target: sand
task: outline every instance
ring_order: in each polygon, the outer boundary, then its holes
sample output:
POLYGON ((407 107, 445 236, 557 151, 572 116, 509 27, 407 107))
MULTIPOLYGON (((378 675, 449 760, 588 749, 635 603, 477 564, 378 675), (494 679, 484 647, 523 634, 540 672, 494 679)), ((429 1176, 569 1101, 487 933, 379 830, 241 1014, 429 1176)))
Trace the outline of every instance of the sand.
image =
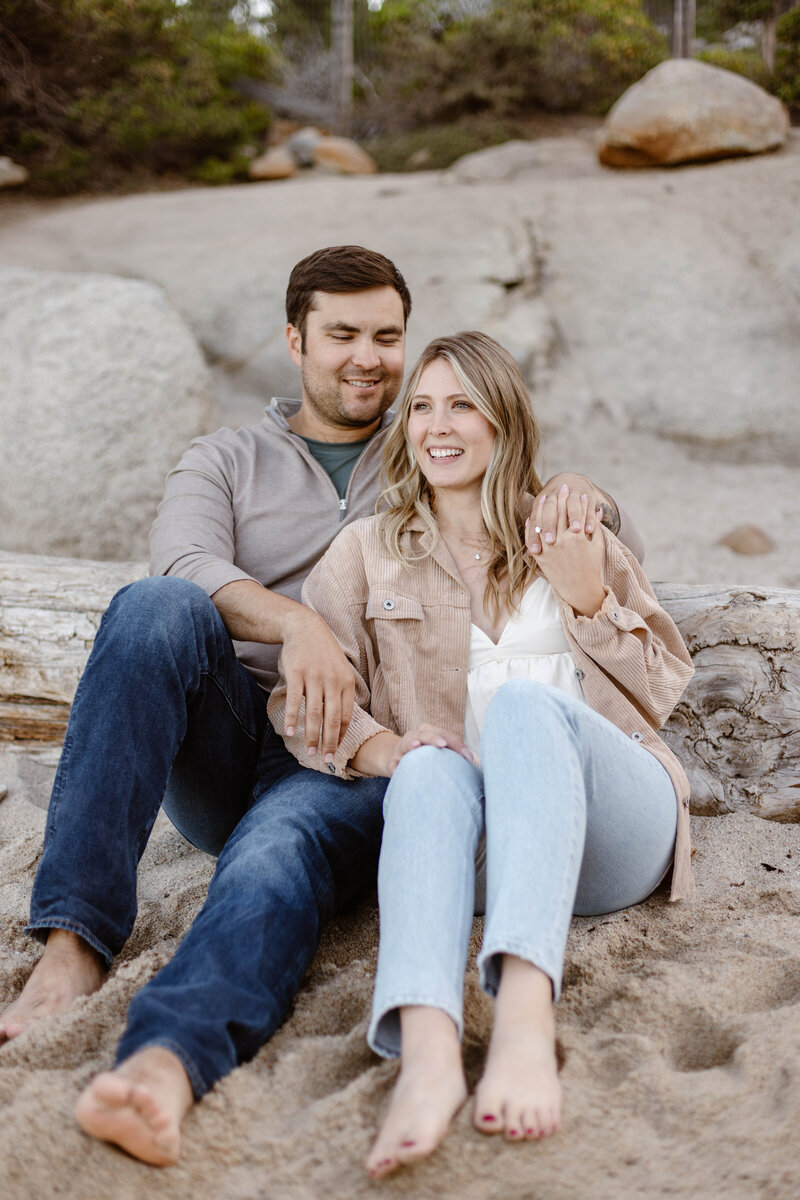
MULTIPOLYGON (((662 1196, 738 1200, 796 1200, 800 1193, 800 958, 800 829, 741 815, 693 819, 697 898, 672 906, 662 891, 637 908, 602 919, 576 919, 568 942, 564 994, 557 1013, 565 1099, 565 1128, 544 1144, 511 1146, 473 1131, 469 1106, 459 1115, 444 1145, 432 1159, 379 1183, 370 1182, 361 1165, 387 1102, 397 1067, 372 1056, 364 1040, 376 953, 377 911, 374 893, 332 923, 286 1024, 258 1055, 217 1085, 185 1122, 183 1159, 168 1170, 149 1168, 81 1133, 71 1113, 78 1094, 94 1073, 111 1065, 130 997, 170 956, 204 898, 213 863, 159 818, 140 873, 140 911, 133 934, 103 990, 0 1049, 0 1197, 4 1200, 217 1200, 338 1200, 381 1195, 468 1200, 629 1200, 662 1196)), ((576 428, 547 431, 547 468, 570 464, 590 472, 630 508, 645 538, 650 577, 659 581, 741 583, 800 587, 800 543, 796 530, 796 472, 782 465, 722 463, 645 434, 623 434, 601 412, 576 428), (769 555, 746 559, 715 543, 733 525, 759 523, 779 544, 769 555)), ((5 748, 0 760, 0 1008, 17 994, 41 950, 23 933, 57 751, 39 754, 5 748)), ((465 1057, 471 1085, 480 1076, 492 1012, 471 971, 467 981, 465 1057)), ((471 952, 477 952, 482 924, 476 920, 471 952)))
MULTIPOLYGON (((183 1200, 218 1197, 228 1200, 339 1200, 376 1195, 502 1200, 612 1200, 655 1196, 790 1200, 800 1195, 800 954, 796 922, 800 906, 800 829, 739 815, 695 820, 697 899, 671 906, 662 891, 635 909, 600 918, 576 919, 570 935, 558 1022, 566 1116, 563 1131, 544 1144, 512 1146, 482 1136, 471 1128, 469 1105, 458 1117, 445 1144, 431 1160, 374 1184, 360 1166, 390 1093, 396 1068, 373 1057, 364 1043, 378 928, 375 896, 368 895, 331 925, 288 1021, 256 1058, 219 1083, 186 1120, 182 1162, 168 1169, 149 1168, 81 1133, 71 1114, 75 1099, 94 1073, 110 1064, 132 994, 167 960, 203 899, 213 862, 187 844, 164 818, 159 819, 142 864, 139 917, 133 934, 104 989, 60 1017, 48 1019, 0 1051, 0 1194, 7 1200, 60 1196, 64 1200, 183 1200)), ((10 792, 0 805, 0 905, 5 916, 0 937, 0 1003, 12 999, 40 951, 22 932, 46 814, 30 800, 41 801, 45 769, 36 785, 19 786, 19 757, 6 750, 0 761, 10 792)), ((465 1059, 471 1084, 479 1077, 487 1045, 492 1010, 471 972, 467 982, 465 1059)), ((472 948, 477 953, 482 921, 476 920, 472 948)))

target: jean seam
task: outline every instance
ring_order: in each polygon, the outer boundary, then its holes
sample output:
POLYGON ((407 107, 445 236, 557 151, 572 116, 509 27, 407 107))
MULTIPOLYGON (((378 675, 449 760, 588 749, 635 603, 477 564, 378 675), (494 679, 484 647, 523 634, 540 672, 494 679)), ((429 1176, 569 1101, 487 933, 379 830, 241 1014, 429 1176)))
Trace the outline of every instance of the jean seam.
MULTIPOLYGON (((255 744, 258 742, 258 736, 252 733, 243 722, 226 689, 213 672, 208 669, 201 669, 200 675, 213 682, 220 693, 239 727, 248 739, 255 744)), ((266 700, 264 703, 264 711, 266 717, 266 700)))
MULTIPOLYGON (((48 813, 47 826, 48 831, 54 831, 57 813, 60 806, 63 789, 63 781, 66 775, 73 748, 74 736, 68 731, 61 752, 58 768, 51 795, 48 813)), ((76 692, 70 711, 70 718, 74 714, 76 706, 79 702, 79 697, 76 692)))

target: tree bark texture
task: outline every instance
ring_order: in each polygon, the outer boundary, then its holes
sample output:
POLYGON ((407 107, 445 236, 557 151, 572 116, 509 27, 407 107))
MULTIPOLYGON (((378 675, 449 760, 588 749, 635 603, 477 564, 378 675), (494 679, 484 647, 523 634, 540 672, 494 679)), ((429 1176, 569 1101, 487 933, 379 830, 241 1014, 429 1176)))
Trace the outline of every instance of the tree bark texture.
POLYGON ((741 810, 780 821, 800 821, 800 592, 774 588, 691 586, 671 584, 656 587, 658 598, 678 626, 691 653, 696 672, 665 728, 665 738, 686 767, 692 787, 692 811, 705 815, 741 810))
POLYGON ((0 553, 0 740, 37 744, 60 742, 66 729, 69 708, 104 611, 114 593, 124 585, 147 574, 146 564, 106 562, 0 553))
MULTIPOLYGON (((663 731, 666 739, 686 767, 692 786, 693 812, 708 815, 740 810, 780 821, 800 821, 800 592, 780 589, 656 584, 657 597, 678 625, 692 655, 696 673, 663 731)), ((116 589, 146 574, 145 564, 101 562, 0 553, 0 741, 39 746, 58 744, 63 738, 71 702, 103 612, 116 589)))

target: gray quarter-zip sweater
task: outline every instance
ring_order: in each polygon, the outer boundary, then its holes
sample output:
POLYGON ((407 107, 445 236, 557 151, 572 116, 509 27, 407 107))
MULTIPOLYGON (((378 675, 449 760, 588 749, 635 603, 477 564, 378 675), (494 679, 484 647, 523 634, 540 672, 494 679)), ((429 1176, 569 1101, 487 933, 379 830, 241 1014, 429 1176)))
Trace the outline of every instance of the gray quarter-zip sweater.
MULTIPOLYGON (((345 523, 374 513, 383 445, 393 414, 389 412, 354 466, 345 498, 341 500, 329 475, 313 457, 302 439, 291 432, 287 419, 299 411, 300 401, 275 397, 259 423, 234 430, 224 428, 207 437, 197 438, 167 477, 164 496, 150 534, 150 575, 178 575, 194 582, 210 595, 232 581, 251 580, 300 602, 304 580, 345 523)), ((277 661, 281 646, 235 641, 237 656, 268 691, 278 681, 277 661)))

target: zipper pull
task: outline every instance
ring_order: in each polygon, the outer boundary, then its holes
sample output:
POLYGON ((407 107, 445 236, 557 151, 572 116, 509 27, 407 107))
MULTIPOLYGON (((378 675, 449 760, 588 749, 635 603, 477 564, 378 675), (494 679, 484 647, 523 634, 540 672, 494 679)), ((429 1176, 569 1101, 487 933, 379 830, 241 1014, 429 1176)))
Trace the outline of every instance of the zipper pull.
POLYGON ((341 512, 347 512, 347 498, 341 498, 339 502, 339 508, 341 512))

